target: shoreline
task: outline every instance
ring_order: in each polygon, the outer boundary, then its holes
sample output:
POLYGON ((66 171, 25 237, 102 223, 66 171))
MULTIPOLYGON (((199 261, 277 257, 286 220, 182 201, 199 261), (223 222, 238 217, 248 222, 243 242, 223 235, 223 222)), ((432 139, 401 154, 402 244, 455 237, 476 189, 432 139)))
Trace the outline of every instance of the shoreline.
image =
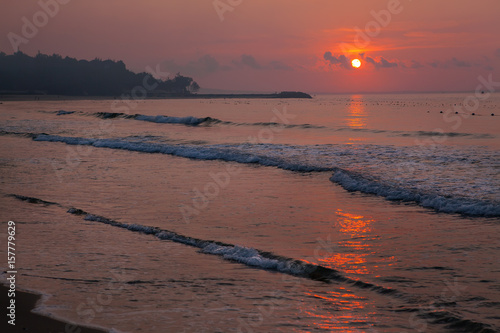
MULTIPOLYGON (((140 100, 161 99, 312 99, 312 96, 308 94, 300 92, 280 92, 282 93, 262 94, 193 94, 189 95, 167 94, 165 95, 152 93, 140 100)), ((0 94, 0 103, 6 101, 59 101, 72 100, 119 100, 124 99, 120 96, 82 96, 60 95, 40 95, 18 94, 20 95, 12 94, 0 94)))
MULTIPOLYGON (((34 293, 24 291, 16 290, 16 311, 15 326, 8 324, 9 317, 4 315, 0 324, 0 331, 13 333, 24 332, 38 332, 42 331, 46 332, 69 333, 107 333, 107 331, 101 330, 96 328, 92 328, 53 318, 33 312, 42 296, 34 293)), ((7 296, 8 288, 4 284, 0 284, 0 292, 2 295, 2 308, 6 313, 9 300, 7 296)))

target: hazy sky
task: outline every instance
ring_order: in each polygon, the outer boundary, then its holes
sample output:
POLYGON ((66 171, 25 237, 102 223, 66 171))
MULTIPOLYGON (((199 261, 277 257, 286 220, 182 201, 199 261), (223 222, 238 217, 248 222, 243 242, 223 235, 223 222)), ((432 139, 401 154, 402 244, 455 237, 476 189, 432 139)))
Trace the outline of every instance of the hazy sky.
POLYGON ((492 73, 495 81, 500 81, 500 0, 494 0, 276 0, 67 0, 0 0, 0 50, 11 55, 15 42, 23 52, 33 55, 39 52, 86 59, 97 58, 123 60, 132 71, 144 71, 147 66, 154 68, 159 64, 162 71, 179 72, 192 77, 204 88, 263 91, 298 90, 309 92, 449 91, 472 90, 478 85, 478 76, 492 73), (349 64, 354 57, 362 60, 362 67, 354 70, 349 64), (35 32, 27 26, 34 23, 39 26, 35 32), (49 4, 44 14, 41 4, 49 4))

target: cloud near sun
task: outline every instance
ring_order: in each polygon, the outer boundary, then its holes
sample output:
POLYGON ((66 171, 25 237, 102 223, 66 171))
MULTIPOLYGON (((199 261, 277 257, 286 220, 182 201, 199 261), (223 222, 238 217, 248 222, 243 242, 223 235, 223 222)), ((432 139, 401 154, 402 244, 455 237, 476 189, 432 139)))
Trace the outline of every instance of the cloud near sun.
MULTIPOLYGON (((473 61, 460 60, 455 57, 447 60, 437 61, 433 61, 424 63, 413 59, 407 60, 388 60, 382 56, 376 57, 372 57, 368 56, 364 53, 360 53, 349 57, 343 54, 337 55, 332 54, 332 52, 328 51, 324 53, 323 58, 327 63, 331 69, 342 69, 353 70, 352 61, 357 58, 362 60, 361 62, 362 66, 368 65, 376 69, 389 69, 393 68, 410 69, 415 69, 413 70, 424 68, 442 69, 465 68, 473 68, 473 67, 490 71, 494 69, 486 57, 486 62, 484 59, 473 61)), ((500 48, 497 52, 500 58, 500 48)))
MULTIPOLYGON (((333 67, 338 67, 351 70, 353 67, 351 62, 354 58, 350 58, 342 54, 338 56, 334 56, 330 51, 326 51, 323 57, 329 64, 335 66, 333 67)), ((377 59, 367 56, 363 53, 358 55, 359 58, 364 60, 364 62, 373 65, 376 69, 391 68, 397 67, 399 66, 398 62, 394 61, 390 61, 382 57, 378 57, 377 59)), ((403 67, 407 67, 404 64, 403 67)))
POLYGON ((203 77, 219 72, 225 72, 239 70, 256 70, 263 71, 267 70, 278 71, 290 71, 294 68, 280 60, 271 60, 260 63, 254 56, 247 54, 243 54, 238 58, 232 60, 228 63, 222 65, 213 55, 206 54, 185 64, 180 64, 171 59, 163 61, 162 64, 169 72, 174 73, 180 72, 187 75, 203 77))

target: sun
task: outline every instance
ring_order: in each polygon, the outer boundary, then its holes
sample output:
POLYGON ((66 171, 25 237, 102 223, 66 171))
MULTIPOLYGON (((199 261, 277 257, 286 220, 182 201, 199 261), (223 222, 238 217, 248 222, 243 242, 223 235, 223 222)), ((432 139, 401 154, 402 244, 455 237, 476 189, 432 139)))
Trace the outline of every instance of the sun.
POLYGON ((359 68, 361 65, 361 61, 358 59, 353 59, 351 63, 352 65, 352 67, 357 68, 359 68))

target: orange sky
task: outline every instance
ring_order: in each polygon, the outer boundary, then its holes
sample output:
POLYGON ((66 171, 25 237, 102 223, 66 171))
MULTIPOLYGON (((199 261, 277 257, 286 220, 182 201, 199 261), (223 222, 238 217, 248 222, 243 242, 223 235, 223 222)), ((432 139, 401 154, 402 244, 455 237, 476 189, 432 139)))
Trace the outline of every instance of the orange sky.
POLYGON ((0 50, 11 55, 15 42, 23 52, 33 55, 39 52, 88 59, 96 58, 123 60, 132 71, 144 71, 147 66, 155 68, 158 63, 162 70, 192 76, 204 88, 262 91, 297 90, 311 92, 453 91, 473 90, 477 85, 477 76, 492 73, 495 81, 500 81, 500 0, 471 1, 467 0, 314 0, 145 0, 139 1, 117 0, 30 0, 17 1, 0 0, 0 50), (38 23, 37 32, 30 36, 23 35, 23 27, 26 21, 38 23), (361 58, 363 64, 360 69, 355 70, 345 64, 355 57, 361 58), (356 46, 357 30, 370 35, 367 40, 357 37, 362 42, 356 46), (41 4, 49 4, 50 15, 44 14, 41 4), (379 22, 374 18, 373 13, 379 14, 379 22))

